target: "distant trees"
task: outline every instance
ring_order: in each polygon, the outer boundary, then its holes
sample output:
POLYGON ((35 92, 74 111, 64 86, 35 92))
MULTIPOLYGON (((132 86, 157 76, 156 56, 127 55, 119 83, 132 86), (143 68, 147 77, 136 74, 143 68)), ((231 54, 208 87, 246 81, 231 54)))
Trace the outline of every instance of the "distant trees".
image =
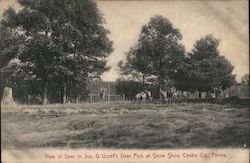
POLYGON ((156 16, 151 19, 149 23, 143 26, 137 45, 131 48, 127 54, 127 58, 126 62, 121 61, 119 64, 121 74, 138 78, 142 78, 142 83, 145 83, 145 78, 152 75, 157 77, 159 84, 159 89, 163 85, 167 85, 173 82, 178 89, 185 90, 212 91, 212 88, 221 86, 224 89, 229 87, 236 83, 235 77, 232 73, 234 67, 232 65, 225 57, 220 55, 218 49, 220 41, 211 35, 207 35, 195 42, 194 47, 191 51, 185 55, 185 50, 183 45, 179 42, 182 38, 182 36, 178 29, 174 28, 167 18, 160 16, 156 16))
MULTIPOLYGON (((98 77, 109 68, 106 65, 106 58, 112 51, 112 43, 107 37, 109 31, 105 29, 102 25, 104 21, 99 10, 94 2, 89 0, 84 1, 56 0, 17 0, 24 7, 17 14, 11 7, 6 11, 4 15, 5 16, 0 25, 4 26, 10 30, 10 36, 16 34, 20 37, 25 38, 19 43, 23 43, 22 50, 18 50, 19 54, 12 50, 11 55, 7 54, 1 54, 1 57, 4 56, 7 62, 11 58, 17 57, 20 63, 14 67, 19 69, 19 72, 29 80, 38 80, 42 81, 43 99, 44 104, 48 103, 47 97, 48 93, 48 86, 50 83, 57 82, 60 86, 57 88, 60 95, 73 97, 78 94, 83 82, 92 77, 98 77), (80 89, 73 89, 73 87, 77 87, 80 89)), ((15 68, 8 65, 8 71, 15 68)), ((7 51, 11 47, 2 47, 7 51)), ((17 71, 13 71, 12 74, 16 72, 17 71)))
POLYGON ((232 74, 233 68, 234 68, 230 62, 223 56, 219 55, 218 47, 219 45, 219 40, 214 38, 212 35, 205 35, 207 36, 203 37, 194 44, 194 47, 192 51, 189 55, 190 55, 190 59, 192 66, 191 70, 192 76, 191 75, 192 80, 191 80, 193 85, 190 87, 192 87, 196 90, 203 91, 207 91, 212 90, 212 86, 213 87, 221 86, 224 89, 229 87, 233 85, 236 81, 235 80, 235 75, 232 74))
POLYGON ((168 80, 177 78, 183 71, 183 66, 182 62, 184 61, 185 55, 184 56, 185 51, 184 46, 179 42, 182 38, 182 36, 178 29, 174 28, 169 20, 161 16, 152 17, 149 23, 143 26, 141 31, 137 45, 135 47, 131 48, 127 55, 127 62, 120 62, 119 64, 122 75, 131 75, 137 77, 139 77, 135 75, 141 74, 142 82, 145 83, 146 78, 152 75, 157 77, 159 84, 159 89, 163 82, 168 80))
POLYGON ((250 78, 249 74, 244 74, 246 75, 242 76, 239 84, 242 85, 248 85, 249 87, 249 78, 250 78))

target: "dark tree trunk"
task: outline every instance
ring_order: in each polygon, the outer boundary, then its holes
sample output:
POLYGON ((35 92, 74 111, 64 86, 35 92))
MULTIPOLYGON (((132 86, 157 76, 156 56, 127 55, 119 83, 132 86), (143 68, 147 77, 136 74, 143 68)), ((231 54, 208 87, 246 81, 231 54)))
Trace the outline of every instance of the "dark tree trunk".
POLYGON ((202 92, 203 91, 199 90, 199 99, 203 98, 202 97, 202 92))
POLYGON ((206 93, 206 97, 207 99, 211 97, 210 93, 211 92, 207 90, 206 93))

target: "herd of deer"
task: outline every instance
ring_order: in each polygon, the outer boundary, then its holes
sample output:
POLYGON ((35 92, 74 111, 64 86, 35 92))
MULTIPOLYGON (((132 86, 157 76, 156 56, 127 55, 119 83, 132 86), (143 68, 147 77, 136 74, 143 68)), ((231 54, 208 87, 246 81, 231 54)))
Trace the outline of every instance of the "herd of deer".
MULTIPOLYGON (((176 88, 172 87, 167 91, 164 91, 160 89, 160 103, 166 103, 164 102, 171 103, 172 103, 180 101, 180 100, 183 95, 181 91, 176 90, 176 88)), ((141 103, 152 102, 153 100, 152 94, 149 90, 145 90, 140 92, 135 95, 135 99, 134 102, 137 103, 141 103)))
MULTIPOLYGON (((170 87, 166 90, 164 90, 160 89, 159 96, 160 94, 159 99, 160 103, 171 103, 180 102, 181 99, 185 99, 188 98, 187 93, 188 92, 178 90, 174 87, 170 87)), ((147 90, 145 90, 136 94, 134 99, 134 103, 142 103, 151 102, 153 101, 153 97, 151 91, 147 90)), ((210 93, 206 96, 210 95, 212 98, 221 99, 222 95, 222 91, 223 92, 221 87, 211 87, 213 88, 214 96, 210 93)), ((105 89, 101 89, 100 97, 100 101, 105 101, 105 89)))
MULTIPOLYGON (((164 90, 160 89, 159 95, 159 102, 162 103, 172 103, 179 102, 183 99, 187 99, 188 97, 188 92, 178 90, 174 87, 170 87, 166 90, 164 90)), ((152 102, 153 100, 152 94, 149 90, 145 90, 141 92, 140 92, 135 95, 135 99, 134 101, 135 103, 139 103, 152 102)), ((221 101, 222 99, 223 94, 223 90, 221 86, 215 86, 217 87, 212 87, 212 92, 210 91, 206 94, 206 98, 210 98, 215 99, 221 101)))

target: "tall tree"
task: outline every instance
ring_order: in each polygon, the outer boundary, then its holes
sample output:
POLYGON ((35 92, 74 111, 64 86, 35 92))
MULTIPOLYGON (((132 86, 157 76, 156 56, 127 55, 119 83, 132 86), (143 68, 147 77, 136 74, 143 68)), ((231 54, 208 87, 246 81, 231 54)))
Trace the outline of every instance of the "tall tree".
POLYGON ((25 36, 25 45, 24 50, 18 57, 25 68, 38 79, 43 80, 43 95, 44 103, 47 103, 48 84, 54 80, 61 81, 62 85, 70 89, 71 86, 85 80, 89 77, 99 77, 104 71, 108 69, 106 65, 106 58, 112 51, 112 42, 107 37, 108 31, 102 26, 105 22, 100 13, 95 2, 88 0, 83 1, 79 0, 17 0, 24 7, 16 15, 11 17, 7 14, 2 22, 3 23, 25 36))
POLYGON ((184 46, 180 42, 182 36, 178 29, 174 28, 170 21, 162 16, 159 15, 151 18, 150 22, 143 26, 141 31, 137 45, 129 51, 127 58, 127 63, 123 65, 122 70, 127 67, 131 68, 131 70, 135 70, 142 73, 144 75, 153 75, 157 77, 159 82, 159 88, 163 82, 170 79, 178 79, 184 69, 182 63, 185 57, 184 53, 185 51, 184 46))
POLYGON ((235 75, 232 74, 233 68, 234 68, 230 62, 223 56, 219 55, 219 51, 218 49, 220 40, 216 39, 211 35, 205 35, 207 36, 203 37, 195 43, 194 48, 190 54, 193 70, 192 68, 193 78, 193 85, 194 89, 201 91, 207 91, 212 90, 212 87, 218 86, 222 86, 223 89, 227 88, 234 84, 235 82, 235 75))

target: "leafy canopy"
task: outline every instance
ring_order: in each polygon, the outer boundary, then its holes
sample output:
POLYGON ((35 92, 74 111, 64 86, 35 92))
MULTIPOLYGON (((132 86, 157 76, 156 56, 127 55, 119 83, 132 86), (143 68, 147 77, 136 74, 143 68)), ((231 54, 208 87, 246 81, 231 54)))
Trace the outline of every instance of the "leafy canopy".
POLYGON ((148 76, 152 75, 157 77, 160 82, 164 80, 173 79, 177 78, 182 72, 183 70, 182 64, 180 64, 185 58, 184 52, 185 52, 184 46, 179 42, 182 38, 182 36, 178 29, 174 28, 170 21, 162 16, 157 15, 157 16, 151 18, 150 22, 143 26, 141 31, 137 45, 135 47, 131 48, 127 55, 127 63, 120 62, 120 70, 123 75, 134 74, 142 73, 143 75, 148 76))
MULTIPOLYGON (((44 83, 44 87, 50 81, 57 80, 61 80, 65 83, 75 83, 83 81, 91 77, 98 77, 110 67, 106 67, 107 57, 112 51, 112 43, 108 38, 109 31, 102 26, 105 22, 95 2, 90 0, 33 0, 17 0, 24 7, 17 13, 10 7, 4 14, 4 18, 1 22, 1 27, 7 28, 9 34, 4 37, 1 37, 1 42, 7 42, 0 48, 5 52, 1 52, 1 57, 7 58, 4 64, 13 58, 17 57, 20 62, 19 67, 23 71, 18 71, 28 78, 30 77, 24 74, 29 74, 37 80, 42 80, 44 83), (14 43, 8 47, 5 45, 12 36, 16 36, 16 40, 10 40, 14 43), (23 45, 21 51, 20 49, 21 42, 23 45)), ((8 72, 12 67, 8 66, 8 72)))
POLYGON ((214 87, 216 86, 220 86, 224 89, 229 87, 235 83, 235 75, 232 74, 233 68, 234 68, 230 62, 223 56, 219 55, 219 51, 218 49, 220 40, 216 39, 211 35, 205 35, 207 36, 203 37, 195 43, 194 48, 190 54, 192 65, 191 64, 192 70, 193 86, 195 89, 202 90, 211 90, 213 86, 214 87))

